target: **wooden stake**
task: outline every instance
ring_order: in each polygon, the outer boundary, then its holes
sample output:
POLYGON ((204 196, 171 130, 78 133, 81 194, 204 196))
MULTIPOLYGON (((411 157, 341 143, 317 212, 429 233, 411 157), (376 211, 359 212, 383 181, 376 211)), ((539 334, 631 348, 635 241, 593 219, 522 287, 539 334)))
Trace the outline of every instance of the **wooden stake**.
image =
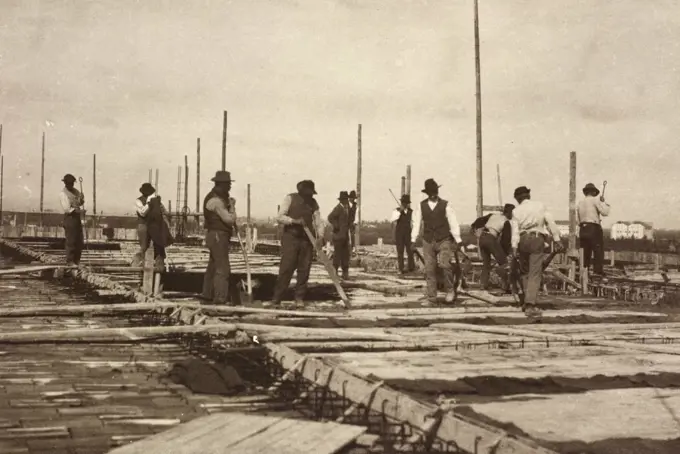
POLYGON ((362 166, 362 126, 360 123, 358 126, 358 143, 357 166, 357 201, 356 222, 357 222, 355 234, 355 246, 358 248, 360 244, 361 216, 362 197, 361 188, 362 166))
POLYGON ((251 213, 251 186, 248 182, 247 187, 247 198, 246 196, 247 201, 246 206, 247 204, 246 227, 246 236, 245 240, 246 244, 246 248, 249 253, 253 253, 252 248, 251 213))
POLYGON ((483 216, 483 194, 482 161, 482 115, 481 92, 481 75, 480 52, 479 25, 478 0, 474 0, 474 30, 475 52, 476 97, 476 139, 477 145, 476 152, 477 174, 477 217, 483 216))
POLYGON ((42 136, 41 159, 41 169, 40 192, 40 208, 41 226, 42 224, 43 209, 44 195, 44 177, 45 155, 45 133, 43 132, 42 136))
POLYGON ((157 192, 161 192, 159 190, 159 169, 156 169, 155 172, 155 177, 154 186, 157 192))
MULTIPOLYGON (((577 227, 576 222, 576 152, 572 151, 570 154, 569 181, 569 247, 570 251, 575 251, 576 247, 576 231, 577 227)), ((572 256, 573 252, 571 252, 572 256)))
POLYGON ((186 220, 186 215, 188 212, 188 181, 189 175, 188 158, 186 154, 185 157, 185 161, 184 159, 185 164, 184 187, 184 203, 183 212, 185 213, 184 220, 185 222, 186 220))
POLYGON ((222 148, 222 165, 221 170, 226 170, 226 157, 227 135, 227 129, 228 115, 226 109, 223 113, 223 125, 222 148))
POLYGON ((148 178, 148 183, 151 184, 153 183, 152 172, 154 171, 151 169, 149 169, 148 178))
POLYGON ((500 167, 498 163, 497 166, 497 176, 498 196, 498 202, 500 206, 503 206, 502 193, 501 180, 500 171, 500 167))
POLYGON ((93 187, 92 191, 93 197, 93 214, 96 218, 97 211, 96 204, 96 154, 93 154, 93 187))
POLYGON ((411 195, 411 187, 412 183, 411 172, 411 165, 407 165, 406 170, 406 186, 405 193, 409 195, 411 195))
POLYGON ((198 214, 201 208, 200 201, 200 176, 201 154, 201 149, 200 138, 197 138, 197 155, 196 178, 196 213, 198 214))
POLYGON ((405 193, 406 195, 406 177, 402 176, 401 179, 401 183, 400 194, 402 197, 405 193))
POLYGON ((149 245, 145 253, 144 258, 144 266, 142 286, 142 292, 148 295, 153 295, 154 273, 154 248, 153 241, 149 241, 149 245))
POLYGON ((4 156, 0 155, 0 229, 4 226, 3 219, 3 200, 4 196, 3 192, 4 186, 4 156))

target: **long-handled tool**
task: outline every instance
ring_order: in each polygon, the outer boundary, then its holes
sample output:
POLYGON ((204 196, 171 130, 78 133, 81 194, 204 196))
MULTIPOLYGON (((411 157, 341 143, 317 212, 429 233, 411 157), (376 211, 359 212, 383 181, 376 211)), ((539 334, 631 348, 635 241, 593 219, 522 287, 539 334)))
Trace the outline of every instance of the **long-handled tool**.
POLYGON ((601 198, 602 196, 603 198, 606 190, 607 183, 607 180, 604 180, 603 182, 603 186, 601 198))
POLYGON ((238 229, 236 229, 236 233, 244 258, 246 268, 247 282, 247 293, 248 303, 252 303, 253 301, 252 285, 252 281, 251 268, 250 267, 248 253, 239 233, 238 229))
MULTIPOLYGON (((85 220, 83 227, 85 243, 85 250, 89 249, 88 248, 88 242, 87 219, 85 215, 84 216, 84 222, 85 220)), ((83 187, 82 185, 83 179, 82 177, 79 177, 80 194, 83 198, 83 202, 84 202, 83 187)), ((81 206, 81 211, 84 212, 84 203, 81 206)))
POLYGON ((335 269, 323 249, 317 247, 316 240, 307 226, 303 225, 304 230, 307 236, 317 253, 318 258, 320 259, 331 279, 343 302, 346 309, 350 309, 350 301, 344 290, 340 284, 340 281, 335 269))

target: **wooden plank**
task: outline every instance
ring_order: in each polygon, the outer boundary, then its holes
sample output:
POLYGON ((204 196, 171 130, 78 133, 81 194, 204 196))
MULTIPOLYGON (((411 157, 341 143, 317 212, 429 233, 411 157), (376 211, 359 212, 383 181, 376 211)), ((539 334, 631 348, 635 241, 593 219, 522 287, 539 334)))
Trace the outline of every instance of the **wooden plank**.
POLYGON ((0 269, 0 275, 7 275, 24 274, 42 271, 54 270, 59 269, 71 269, 78 268, 73 266, 55 265, 44 265, 40 266, 21 267, 5 269, 0 269))
MULTIPOLYGON (((465 419, 459 416, 447 414, 443 416, 441 424, 436 435, 439 439, 455 442, 461 450, 483 454, 556 454, 555 452, 541 447, 533 441, 519 437, 515 438, 506 437, 504 432, 487 426, 479 422, 465 419)), ((406 422, 417 428, 423 428, 427 417, 436 410, 436 406, 418 401, 386 386, 376 389, 374 397, 369 404, 371 409, 396 420, 406 422)), ((374 382, 344 368, 336 367, 328 386, 329 390, 344 396, 352 402, 360 400, 375 387, 374 382)), ((285 369, 291 368, 302 356, 289 348, 273 344, 266 345, 273 358, 285 369)), ((301 373, 305 379, 312 382, 316 380, 315 374, 327 371, 332 367, 322 359, 309 357, 306 361, 301 373)))

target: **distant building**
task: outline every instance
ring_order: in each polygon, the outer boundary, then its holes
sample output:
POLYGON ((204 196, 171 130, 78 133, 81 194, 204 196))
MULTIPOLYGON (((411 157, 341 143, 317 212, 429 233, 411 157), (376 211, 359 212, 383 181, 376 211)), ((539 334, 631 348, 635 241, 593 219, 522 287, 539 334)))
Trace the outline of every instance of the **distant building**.
POLYGON ((610 232, 610 237, 612 240, 625 239, 635 239, 639 240, 646 239, 652 241, 654 240, 654 232, 653 225, 654 224, 640 221, 627 222, 629 221, 618 221, 612 225, 610 232))

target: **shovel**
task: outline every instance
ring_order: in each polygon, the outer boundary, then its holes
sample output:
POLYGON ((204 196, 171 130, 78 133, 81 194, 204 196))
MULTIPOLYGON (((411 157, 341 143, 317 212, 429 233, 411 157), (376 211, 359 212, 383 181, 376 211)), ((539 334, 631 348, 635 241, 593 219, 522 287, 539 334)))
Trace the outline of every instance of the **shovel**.
POLYGON ((239 233, 237 228, 236 233, 241 249, 243 253, 246 268, 247 280, 247 303, 253 303, 252 284, 252 279, 250 266, 249 262, 248 253, 239 233))

